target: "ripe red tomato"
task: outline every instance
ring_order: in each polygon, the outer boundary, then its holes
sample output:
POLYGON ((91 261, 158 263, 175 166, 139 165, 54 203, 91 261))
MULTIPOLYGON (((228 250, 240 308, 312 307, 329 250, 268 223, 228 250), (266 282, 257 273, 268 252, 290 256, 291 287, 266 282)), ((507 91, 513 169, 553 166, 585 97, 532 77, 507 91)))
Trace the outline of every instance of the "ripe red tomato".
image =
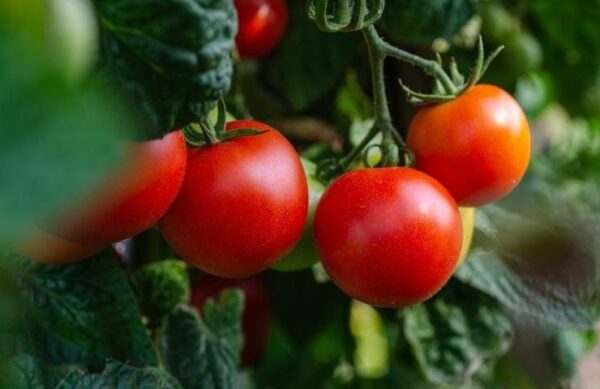
POLYGON ((51 232, 68 240, 92 246, 102 246, 122 240, 142 232, 157 222, 173 202, 183 181, 186 163, 186 147, 182 132, 175 131, 161 139, 140 143, 131 143, 125 163, 78 205, 73 205, 69 211, 59 217, 58 223, 50 227, 51 232))
POLYGON ((416 168, 432 176, 445 186, 460 206, 477 206, 498 200, 510 193, 517 185, 525 173, 530 159, 531 149, 531 136, 527 119, 521 108, 514 98, 500 88, 490 85, 477 85, 453 101, 420 109, 412 121, 408 133, 408 146, 416 155, 416 168))
POLYGON ((308 192, 306 179, 300 159, 293 147, 280 133, 265 124, 253 121, 241 120, 227 123, 227 130, 250 128, 267 131, 258 135, 237 137, 210 147, 189 149, 188 162, 185 180, 176 201, 159 224, 164 237, 178 254, 191 264, 208 273, 223 277, 236 278, 248 277, 269 267, 288 253, 300 238, 306 221, 308 205, 308 192))
POLYGON ((89 246, 65 240, 36 227, 32 227, 28 232, 29 233, 25 240, 16 248, 16 252, 23 257, 42 263, 53 264, 63 264, 72 263, 89 257, 101 251, 103 246, 89 246))
POLYGON ((263 56, 272 50, 281 39, 286 27, 287 21, 287 8, 284 0, 235 0, 234 3, 237 10, 238 18, 238 32, 236 38, 236 45, 239 52, 242 57, 259 57, 263 56))
POLYGON ((222 290, 230 288, 240 288, 244 294, 245 298, 244 310, 242 316, 242 329, 244 336, 244 345, 241 354, 241 366, 245 367, 254 364, 260 357, 263 351, 267 341, 269 333, 270 298, 268 293, 259 279, 255 277, 243 279, 228 279, 211 276, 205 276, 192 288, 191 303, 196 308, 202 313, 204 303, 207 298, 216 297, 222 290))
POLYGON ((401 307, 425 300, 438 291, 447 281, 456 267, 462 243, 461 219, 456 203, 444 187, 430 176, 411 168, 392 167, 388 168, 363 169, 347 173, 334 181, 324 194, 317 208, 314 225, 316 245, 323 265, 333 282, 351 297, 372 305, 384 307, 401 307))

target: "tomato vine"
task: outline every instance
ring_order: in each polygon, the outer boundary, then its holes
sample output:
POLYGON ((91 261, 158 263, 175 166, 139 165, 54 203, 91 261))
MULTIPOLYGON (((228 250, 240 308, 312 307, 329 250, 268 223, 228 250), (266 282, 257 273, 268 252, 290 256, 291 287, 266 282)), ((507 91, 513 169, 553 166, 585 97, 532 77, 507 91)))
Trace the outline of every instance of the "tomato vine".
POLYGON ((307 10, 309 18, 314 21, 321 30, 328 32, 336 32, 361 31, 368 53, 373 94, 374 123, 361 142, 345 156, 338 160, 332 159, 325 160, 320 164, 317 174, 322 181, 327 182, 352 168, 353 164, 362 157, 363 161, 368 161, 368 151, 374 147, 380 148, 381 156, 378 166, 413 166, 414 155, 392 122, 385 88, 384 71, 384 62, 389 57, 419 67, 428 75, 435 79, 435 88, 431 94, 414 91, 398 80, 410 103, 422 105, 446 102, 457 98, 479 81, 490 64, 503 48, 499 47, 486 58, 481 37, 478 42, 478 52, 474 66, 467 80, 459 71, 454 57, 450 61, 448 71, 445 71, 441 57, 438 53, 435 60, 427 59, 392 45, 382 38, 373 24, 381 17, 385 4, 385 0, 369 1, 365 0, 357 1, 343 0, 330 5, 329 0, 307 0, 307 10), (372 141, 378 133, 382 135, 381 143, 373 145, 372 141))

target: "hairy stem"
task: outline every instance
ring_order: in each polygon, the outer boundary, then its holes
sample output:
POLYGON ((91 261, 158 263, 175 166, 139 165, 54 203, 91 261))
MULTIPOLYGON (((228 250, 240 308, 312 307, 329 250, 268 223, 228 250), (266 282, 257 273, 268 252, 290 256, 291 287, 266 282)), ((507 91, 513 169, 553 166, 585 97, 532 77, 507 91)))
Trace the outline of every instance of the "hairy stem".
POLYGON ((421 68, 428 74, 434 77, 441 82, 445 89, 452 94, 457 93, 457 88, 449 76, 438 62, 434 60, 428 60, 416 55, 391 45, 383 40, 378 34, 374 26, 369 26, 367 29, 363 30, 365 34, 369 36, 371 43, 376 49, 380 53, 386 57, 392 57, 404 62, 406 62, 421 68))

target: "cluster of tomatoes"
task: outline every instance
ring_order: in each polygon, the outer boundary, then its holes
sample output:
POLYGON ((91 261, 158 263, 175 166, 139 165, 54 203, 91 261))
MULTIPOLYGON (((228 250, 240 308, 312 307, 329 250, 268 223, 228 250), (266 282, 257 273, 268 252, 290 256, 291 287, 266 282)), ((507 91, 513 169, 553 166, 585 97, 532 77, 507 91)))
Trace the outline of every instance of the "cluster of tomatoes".
MULTIPOLYGON (((318 204, 314 218, 314 239, 321 261, 333 281, 350 296, 377 306, 398 307, 424 300, 441 288, 456 268, 462 243, 462 227, 458 206, 476 206, 495 201, 509 193, 522 178, 529 162, 531 143, 527 121, 519 105, 509 94, 494 86, 477 85, 453 101, 420 109, 409 128, 408 144, 415 155, 416 167, 366 168, 349 172, 336 179, 324 193, 318 204)), ((162 139, 129 145, 128 161, 86 199, 66 212, 22 249, 26 256, 48 262, 67 262, 80 259, 110 244, 135 235, 157 223, 165 239, 185 261, 207 273, 226 278, 248 277, 267 269, 286 256, 299 240, 305 227, 309 205, 307 179, 299 156, 285 137, 271 127, 256 121, 238 120, 227 123, 226 131, 248 128, 262 130, 262 134, 238 137, 212 146, 188 149, 181 131, 173 132, 162 139), (61 250, 51 250, 52 242, 70 242, 61 250)))
MULTIPOLYGON (((229 286, 243 287, 249 305, 257 303, 252 315, 244 315, 245 332, 251 332, 257 344, 245 347, 244 361, 254 360, 265 339, 268 320, 268 296, 255 278, 248 278, 272 266, 279 267, 305 232, 308 218, 312 234, 308 238, 333 282, 351 297, 376 306, 399 307, 426 300, 443 286, 457 267, 464 238, 459 207, 475 207, 498 200, 512 191, 524 175, 530 159, 531 139, 526 117, 517 102, 503 90, 489 85, 477 85, 453 101, 419 109, 410 126, 407 143, 415 156, 415 167, 364 168, 346 173, 332 182, 315 205, 310 200, 306 174, 301 161, 293 146, 276 130, 260 122, 245 120, 228 122, 225 131, 252 128, 263 132, 257 135, 241 136, 210 146, 188 147, 182 132, 175 131, 159 140, 127 144, 127 160, 102 183, 50 223, 34 229, 18 250, 24 256, 46 263, 68 263, 88 257, 111 244, 136 235, 157 223, 168 244, 189 264, 209 274, 194 291, 192 302, 200 308, 206 298, 229 286)), ((241 28, 237 38, 238 50, 243 57, 261 56, 271 50, 281 37, 287 16, 285 4, 279 0, 260 1, 236 0, 241 28)), ((291 268, 301 268, 312 261, 300 259, 291 268)))
MULTIPOLYGON (((415 167, 367 168, 351 171, 334 180, 318 202, 314 216, 314 244, 324 267, 334 283, 353 298, 381 307, 400 307, 427 299, 445 284, 457 266, 463 242, 463 229, 458 207, 475 207, 498 200, 512 191, 524 175, 530 159, 531 139, 526 117, 517 102, 503 90, 491 85, 476 85, 453 101, 419 109, 410 126, 407 143, 415 156, 415 167)), ((204 147, 188 147, 181 131, 175 131, 159 140, 128 144, 127 161, 86 197, 43 228, 36 229, 19 250, 24 256, 44 262, 67 263, 87 257, 106 246, 135 235, 157 223, 168 244, 189 264, 209 274, 227 278, 249 277, 275 265, 289 254, 303 234, 309 211, 309 195, 306 175, 300 159, 293 146, 275 129, 256 121, 238 120, 227 123, 226 131, 251 128, 263 131, 257 135, 236 137, 227 141, 204 147)), ((239 0, 240 22, 238 49, 243 56, 262 55, 271 49, 280 37, 285 25, 286 11, 281 2, 273 0, 269 12, 256 8, 256 3, 239 0), (272 26, 268 20, 278 21, 275 40, 264 39, 264 26, 272 26)))
POLYGON ((349 172, 334 181, 321 199, 316 212, 314 228, 316 245, 324 266, 333 281, 348 294, 369 304, 386 307, 401 307, 427 299, 444 285, 457 267, 464 238, 458 206, 475 207, 501 199, 514 189, 525 173, 530 159, 531 137, 527 120, 521 108, 514 98, 501 89, 490 85, 476 85, 453 101, 420 109, 410 124, 407 143, 415 156, 415 168, 397 167, 366 169, 349 172))

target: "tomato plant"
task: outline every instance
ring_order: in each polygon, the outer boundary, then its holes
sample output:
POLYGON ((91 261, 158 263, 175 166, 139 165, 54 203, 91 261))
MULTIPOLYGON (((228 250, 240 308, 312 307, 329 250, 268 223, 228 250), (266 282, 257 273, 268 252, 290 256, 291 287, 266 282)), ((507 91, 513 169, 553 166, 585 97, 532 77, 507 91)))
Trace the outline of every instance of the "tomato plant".
POLYGON ((172 207, 159 223, 163 235, 178 254, 191 264, 206 272, 223 277, 241 278, 250 276, 268 268, 290 251, 300 238, 305 224, 308 206, 308 189, 301 162, 293 147, 279 132, 260 122, 240 120, 227 123, 227 131, 251 128, 265 131, 258 135, 238 137, 209 147, 190 149, 188 153, 188 163, 184 183, 172 207))
POLYGON ((238 32, 236 36, 236 46, 239 52, 242 57, 260 57, 269 53, 278 43, 281 39, 285 30, 287 23, 287 6, 283 0, 235 0, 235 5, 238 17, 238 32))
POLYGON ((242 316, 242 330, 244 337, 244 344, 241 354, 241 366, 246 367, 253 365, 258 361, 265 347, 269 333, 270 305, 270 298, 268 293, 258 278, 232 279, 227 279, 211 276, 204 276, 192 287, 191 304, 202 311, 206 299, 217 297, 222 290, 232 288, 237 288, 241 289, 244 295, 245 304, 242 316))
POLYGON ((408 145, 415 154, 416 167, 440 181, 454 197, 459 205, 476 206, 499 200, 512 191, 523 177, 528 166, 531 153, 531 135, 527 120, 522 110, 514 98, 500 88, 489 85, 478 85, 467 91, 461 96, 450 102, 420 109, 412 120, 408 135, 408 145))
POLYGON ((347 173, 335 181, 324 194, 318 206, 315 217, 315 240, 323 265, 334 282, 349 295, 359 300, 376 306, 399 307, 425 300, 439 290, 450 277, 458 261, 462 239, 462 230, 460 216, 456 204, 444 187, 429 176, 412 169, 402 168, 364 169, 347 173))
POLYGON ((0 388, 51 387, 138 387, 175 389, 292 388, 520 388, 598 385, 585 381, 600 318, 600 215, 600 120, 598 116, 600 37, 597 8, 588 1, 572 0, 567 7, 550 7, 547 0, 6 0, 0 2, 0 278, 0 388))
POLYGON ((172 204, 183 181, 186 163, 186 148, 182 133, 174 132, 161 139, 146 142, 129 144, 126 161, 110 176, 86 197, 59 216, 59 220, 50 227, 50 231, 63 238, 86 245, 101 246, 122 240, 140 233, 157 222, 172 204))

